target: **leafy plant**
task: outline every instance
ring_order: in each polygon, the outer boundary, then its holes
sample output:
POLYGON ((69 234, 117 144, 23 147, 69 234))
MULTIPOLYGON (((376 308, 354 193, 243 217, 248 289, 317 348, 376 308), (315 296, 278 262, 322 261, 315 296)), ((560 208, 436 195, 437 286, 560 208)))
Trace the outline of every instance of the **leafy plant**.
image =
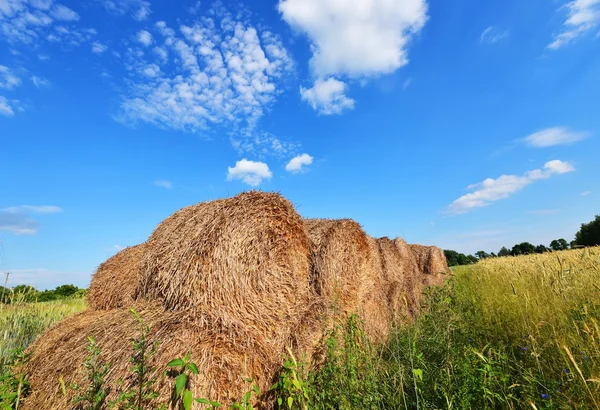
MULTIPOLYGON (((173 368, 178 368, 178 374, 175 379, 175 383, 171 398, 171 405, 174 407, 178 407, 185 410, 190 410, 192 406, 194 399, 189 387, 189 373, 196 375, 199 373, 197 365, 191 361, 191 353, 187 353, 184 358, 177 358, 169 362, 166 366, 173 368)), ((202 399, 195 400, 202 403, 203 402, 197 400, 204 400, 202 399)))
POLYGON ((25 373, 25 365, 29 359, 29 354, 24 353, 22 349, 17 349, 13 354, 10 361, 9 371, 0 375, 0 409, 4 410, 19 409, 21 401, 29 392, 30 386, 25 373))
POLYGON ((297 408, 304 410, 308 409, 309 396, 304 382, 298 373, 300 369, 298 362, 288 347, 288 356, 284 362, 277 381, 273 385, 270 390, 276 392, 277 396, 277 404, 279 409, 286 408, 291 410, 295 404, 297 408))
POLYGON ((149 377, 156 369, 150 366, 149 361, 156 353, 158 345, 150 342, 149 337, 150 329, 138 312, 131 308, 130 311, 135 318, 137 323, 138 336, 132 342, 133 353, 130 360, 132 365, 131 370, 133 377, 133 382, 130 389, 120 394, 115 402, 110 406, 120 410, 142 410, 150 408, 150 403, 155 399, 159 397, 159 393, 155 389, 155 381, 149 377))
POLYGON ((83 365, 86 370, 86 376, 88 383, 85 387, 75 384, 70 387, 77 392, 73 400, 77 410, 99 410, 103 408, 107 397, 110 391, 108 387, 105 386, 106 382, 106 377, 110 369, 110 364, 103 363, 100 359, 101 350, 94 337, 88 337, 88 355, 83 365))

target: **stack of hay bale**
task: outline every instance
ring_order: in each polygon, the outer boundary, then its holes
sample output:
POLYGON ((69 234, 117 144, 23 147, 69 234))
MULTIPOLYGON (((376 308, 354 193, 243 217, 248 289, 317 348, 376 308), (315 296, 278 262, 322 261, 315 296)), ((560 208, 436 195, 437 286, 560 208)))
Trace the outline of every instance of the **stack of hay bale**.
MULTIPOLYGON (((418 308, 423 287, 441 283, 448 266, 439 248, 408 245, 401 239, 372 239, 353 220, 302 220, 289 201, 277 194, 252 191, 231 198, 198 204, 178 211, 160 224, 145 243, 125 249, 101 265, 94 276, 89 291, 89 309, 56 325, 44 333, 30 349, 31 357, 27 368, 32 389, 24 408, 71 409, 71 398, 59 393, 61 384, 85 383, 85 369, 81 366, 86 356, 87 337, 94 337, 102 349, 102 360, 113 364, 106 380, 114 396, 118 383, 126 385, 132 380, 120 380, 130 374, 131 340, 137 335, 136 322, 128 308, 137 310, 150 328, 150 340, 161 344, 151 363, 161 373, 168 361, 190 352, 200 371, 190 384, 194 397, 206 397, 226 403, 238 400, 249 387, 245 379, 251 376, 264 392, 270 386, 288 348, 310 364, 330 324, 355 312, 363 319, 366 332, 374 342, 384 343, 392 323, 410 318, 418 308)), ((160 377, 160 402, 168 400, 171 385, 160 377)))

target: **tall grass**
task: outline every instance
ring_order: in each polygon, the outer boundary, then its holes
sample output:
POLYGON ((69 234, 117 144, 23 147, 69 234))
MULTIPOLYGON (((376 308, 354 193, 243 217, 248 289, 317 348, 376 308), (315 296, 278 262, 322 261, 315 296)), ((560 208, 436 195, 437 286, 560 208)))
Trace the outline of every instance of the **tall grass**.
POLYGON ((24 349, 32 342, 48 327, 66 317, 81 311, 86 307, 86 299, 62 299, 64 300, 36 303, 27 303, 14 301, 12 304, 0 304, 0 374, 4 373, 5 364, 9 361, 15 350, 24 349))

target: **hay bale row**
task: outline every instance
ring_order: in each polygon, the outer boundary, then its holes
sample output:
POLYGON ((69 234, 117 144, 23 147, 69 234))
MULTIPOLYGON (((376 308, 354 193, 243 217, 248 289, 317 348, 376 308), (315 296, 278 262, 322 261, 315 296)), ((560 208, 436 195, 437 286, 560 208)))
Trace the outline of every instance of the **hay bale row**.
MULTIPOLYGON (((161 223, 144 244, 124 250, 101 265, 93 278, 89 294, 90 310, 60 323, 45 333, 31 348, 32 358, 28 366, 33 392, 26 402, 26 408, 69 409, 68 399, 55 394, 60 376, 67 383, 84 381, 82 365, 85 357, 87 336, 95 336, 107 360, 114 364, 108 382, 113 388, 129 369, 130 341, 136 334, 134 319, 126 308, 135 303, 150 327, 152 340, 162 344, 153 362, 161 370, 167 362, 190 351, 202 371, 193 381, 194 396, 209 397, 226 403, 239 398, 247 388, 244 377, 254 377, 263 390, 269 386, 289 345, 297 356, 308 362, 319 363, 323 350, 323 338, 331 324, 355 312, 363 319, 366 332, 376 342, 386 341, 391 323, 415 315, 423 288, 438 281, 435 272, 444 270, 445 262, 435 248, 413 248, 400 239, 372 239, 353 220, 303 220, 286 199, 275 193, 247 192, 231 198, 199 204, 182 209, 161 223)), ((161 400, 168 397, 170 386, 160 384, 161 400)))

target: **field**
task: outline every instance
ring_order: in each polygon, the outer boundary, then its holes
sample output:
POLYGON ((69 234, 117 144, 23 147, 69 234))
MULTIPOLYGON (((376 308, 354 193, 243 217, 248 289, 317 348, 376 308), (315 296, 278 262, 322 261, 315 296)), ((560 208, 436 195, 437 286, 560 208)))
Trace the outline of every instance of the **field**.
MULTIPOLYGON (((535 255, 486 259, 472 266, 458 268, 444 287, 429 290, 424 307, 415 321, 396 328, 385 347, 372 346, 361 331, 361 322, 353 316, 333 330, 327 341, 326 361, 315 371, 307 371, 298 359, 287 357, 274 393, 281 399, 283 408, 322 409, 600 409, 600 247, 535 255)), ((27 346, 47 325, 85 308, 82 300, 71 301, 3 306, 0 312, 0 353, 4 361, 11 349, 27 346)))

